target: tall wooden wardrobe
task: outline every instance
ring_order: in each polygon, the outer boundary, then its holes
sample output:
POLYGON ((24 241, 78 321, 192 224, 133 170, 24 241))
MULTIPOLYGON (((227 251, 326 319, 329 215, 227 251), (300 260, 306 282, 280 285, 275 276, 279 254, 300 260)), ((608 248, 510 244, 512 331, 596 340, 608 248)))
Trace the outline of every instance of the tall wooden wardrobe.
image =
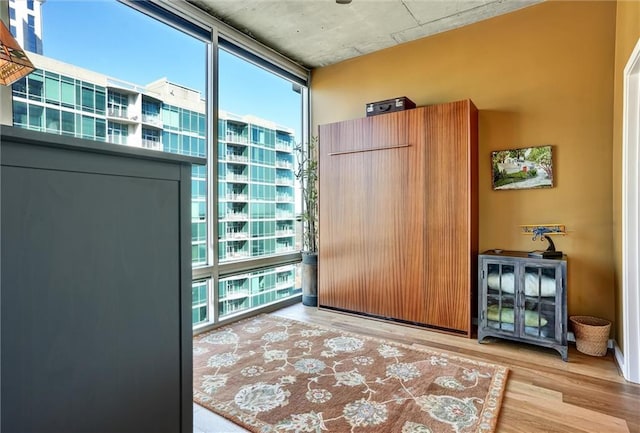
POLYGON ((319 307, 368 315, 470 336, 472 332, 472 313, 476 308, 476 296, 478 233, 478 189, 477 110, 470 99, 456 102, 420 107, 410 110, 322 125, 319 130, 320 217, 318 279, 319 307))

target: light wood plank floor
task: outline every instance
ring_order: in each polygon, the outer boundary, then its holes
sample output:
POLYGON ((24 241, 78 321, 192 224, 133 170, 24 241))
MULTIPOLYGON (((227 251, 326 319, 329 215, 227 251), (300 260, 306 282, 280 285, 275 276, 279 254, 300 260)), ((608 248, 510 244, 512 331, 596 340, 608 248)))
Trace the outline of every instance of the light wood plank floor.
MULTIPOLYGON (((578 352, 573 344, 569 347, 569 362, 563 362, 557 351, 519 343, 487 338, 485 344, 480 344, 475 340, 354 316, 324 311, 297 304, 271 313, 296 320, 328 326, 348 331, 447 352, 451 352, 467 357, 505 365, 510 369, 508 382, 497 428, 498 433, 556 432, 605 433, 640 433, 640 385, 627 383, 618 370, 611 353, 604 357, 592 357, 578 352)), ((200 406, 194 405, 194 432, 201 433, 245 432, 245 430, 219 417, 200 406)))

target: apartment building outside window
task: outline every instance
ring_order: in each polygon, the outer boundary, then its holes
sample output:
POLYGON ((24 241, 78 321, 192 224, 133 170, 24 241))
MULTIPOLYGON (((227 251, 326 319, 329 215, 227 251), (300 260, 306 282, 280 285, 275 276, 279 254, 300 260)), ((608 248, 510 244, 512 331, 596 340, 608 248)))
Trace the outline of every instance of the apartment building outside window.
POLYGON ((208 319, 208 285, 206 280, 204 281, 194 281, 192 289, 192 323, 195 325, 206 322, 208 319))
POLYGON ((108 141, 112 143, 116 144, 127 145, 128 129, 128 125, 114 122, 110 121, 108 128, 108 141))
MULTIPOLYGON (((29 0, 23 1, 10 1, 8 5, 9 7, 9 28, 11 33, 18 41, 22 48, 27 51, 42 54, 41 28, 40 11, 43 0, 29 0)), ((4 8, 7 2, 2 2, 4 8)))
MULTIPOLYGON (((192 166, 192 260, 194 268, 192 318, 195 326, 206 325, 299 294, 299 285, 294 262, 300 248, 296 220, 296 194, 293 147, 300 139, 302 96, 300 84, 293 86, 284 72, 273 73, 268 62, 258 66, 243 59, 229 43, 218 49, 220 80, 219 111, 213 114, 209 109, 205 70, 206 58, 192 58, 203 69, 199 84, 176 82, 150 75, 146 82, 136 83, 127 75, 119 76, 36 54, 29 56, 38 69, 13 85, 12 107, 14 126, 40 131, 167 152, 207 158, 207 166, 192 166), (260 100, 256 85, 278 91, 260 100), (282 111, 295 112, 284 121, 272 118, 272 114, 282 111), (260 78, 260 84, 248 77, 253 75, 260 78), (238 107, 236 113, 226 108, 238 107)), ((132 30, 131 38, 153 19, 114 2, 88 2, 75 6, 90 8, 92 12, 72 11, 88 19, 101 16, 94 8, 119 8, 132 13, 141 23, 128 25, 132 30)), ((215 46, 222 41, 203 41, 171 28, 172 37, 181 38, 183 47, 189 44, 203 48, 208 44, 215 46)), ((66 2, 37 2, 29 7, 35 7, 33 25, 35 34, 41 34, 40 7, 64 7, 66 2)), ((134 59, 129 70, 152 70, 159 76, 168 75, 166 61, 156 68, 141 63, 136 68, 134 59)), ((97 19, 95 25, 96 35, 82 35, 87 38, 95 37, 96 50, 105 31, 97 19)), ((166 28, 155 39, 159 47, 168 42, 166 28)), ((120 53, 111 59, 115 63, 123 60, 120 53)), ((133 6, 144 9, 148 5, 140 3, 133 6)), ((182 69, 198 69, 188 65, 182 69)), ((65 32, 61 25, 56 31, 65 32)))
MULTIPOLYGON (((35 33, 35 17, 32 15, 28 15, 27 28, 27 33, 29 36, 27 40, 27 46, 24 48, 28 51, 37 52, 37 41, 35 33)), ((34 6, 31 4, 32 8, 34 6)))
POLYGON ((161 150, 160 134, 159 130, 146 128, 142 127, 142 147, 155 150, 161 150))
POLYGON ((207 239, 208 225, 206 208, 207 202, 208 185, 207 182, 207 167, 195 165, 192 168, 192 262, 194 266, 207 265, 208 251, 207 239))
POLYGON ((146 124, 154 126, 162 129, 162 121, 160 115, 162 105, 160 101, 151 100, 143 97, 142 108, 142 122, 146 124))
POLYGON ((113 91, 109 91, 108 98, 108 115, 114 117, 124 118, 128 118, 128 110, 129 100, 128 95, 123 94, 113 91))

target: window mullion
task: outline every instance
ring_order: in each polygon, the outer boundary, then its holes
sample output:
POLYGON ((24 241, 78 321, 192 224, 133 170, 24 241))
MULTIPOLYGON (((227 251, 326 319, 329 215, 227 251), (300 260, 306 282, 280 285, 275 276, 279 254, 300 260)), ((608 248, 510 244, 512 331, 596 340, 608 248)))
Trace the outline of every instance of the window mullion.
POLYGON ((207 155, 208 167, 207 173, 208 179, 207 185, 208 209, 209 214, 207 231, 208 235, 208 262, 210 266, 211 283, 210 288, 210 298, 211 318, 215 324, 219 321, 217 305, 219 301, 218 291, 219 235, 219 226, 218 203, 219 199, 218 158, 218 116, 219 110, 217 94, 218 94, 218 34, 215 27, 212 31, 212 40, 207 45, 207 69, 206 73, 207 79, 207 142, 209 151, 207 155))

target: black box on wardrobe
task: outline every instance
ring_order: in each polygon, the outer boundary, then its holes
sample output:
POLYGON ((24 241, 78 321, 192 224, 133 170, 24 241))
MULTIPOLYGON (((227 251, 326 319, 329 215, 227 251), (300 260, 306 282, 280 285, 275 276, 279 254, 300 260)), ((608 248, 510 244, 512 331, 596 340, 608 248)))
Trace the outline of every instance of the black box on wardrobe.
POLYGON ((376 102, 368 103, 366 105, 366 116, 370 116, 392 112, 401 111, 416 108, 416 104, 405 96, 376 102))

